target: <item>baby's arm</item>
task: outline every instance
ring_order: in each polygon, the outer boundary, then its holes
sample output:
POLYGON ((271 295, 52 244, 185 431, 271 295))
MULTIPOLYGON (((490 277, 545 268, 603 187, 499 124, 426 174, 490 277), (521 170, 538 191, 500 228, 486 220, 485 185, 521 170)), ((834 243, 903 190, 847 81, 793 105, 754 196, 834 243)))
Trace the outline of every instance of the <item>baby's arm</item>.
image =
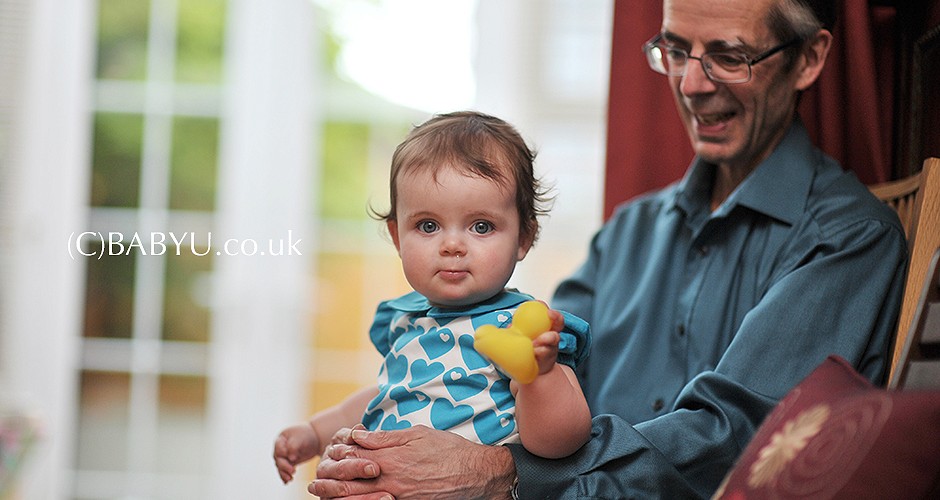
MULTIPOLYGON (((550 331, 542 334, 534 340, 535 353, 539 367, 539 375, 529 384, 510 383, 516 399, 516 418, 522 443, 529 452, 547 458, 560 458, 573 453, 589 439, 591 428, 591 414, 574 371, 568 366, 556 362, 560 337, 556 331, 550 331)), ((556 321, 554 327, 560 329, 556 321)))
POLYGON ((329 443, 332 437, 339 429, 352 426, 360 422, 367 405, 379 393, 375 386, 362 389, 346 398, 343 402, 314 414, 307 422, 295 425, 283 430, 276 439, 274 449, 274 460, 282 481, 286 483, 293 479, 296 470, 296 466, 321 454, 329 443))

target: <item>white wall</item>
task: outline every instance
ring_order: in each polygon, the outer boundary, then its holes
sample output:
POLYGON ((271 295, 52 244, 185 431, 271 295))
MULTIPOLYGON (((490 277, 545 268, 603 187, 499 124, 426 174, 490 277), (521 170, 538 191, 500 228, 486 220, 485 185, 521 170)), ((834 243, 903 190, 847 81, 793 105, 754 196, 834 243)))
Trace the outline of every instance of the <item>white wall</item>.
POLYGON ((476 107, 512 122, 537 151, 536 172, 555 188, 555 203, 549 217, 543 219, 540 240, 518 268, 510 284, 548 301, 556 285, 579 265, 586 255, 589 239, 601 224, 603 205, 603 179, 606 137, 606 114, 613 4, 612 0, 479 0, 477 16, 477 51, 476 58, 477 88, 476 107))

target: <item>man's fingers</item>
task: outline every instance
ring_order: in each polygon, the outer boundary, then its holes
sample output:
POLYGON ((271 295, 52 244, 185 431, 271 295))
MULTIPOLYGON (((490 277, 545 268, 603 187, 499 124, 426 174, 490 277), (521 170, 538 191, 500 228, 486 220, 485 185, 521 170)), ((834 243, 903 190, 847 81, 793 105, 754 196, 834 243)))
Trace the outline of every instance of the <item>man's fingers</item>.
POLYGON ((351 428, 341 428, 333 435, 331 439, 331 443, 356 444, 351 437, 351 432, 358 430, 366 430, 365 426, 360 423, 355 425, 351 428))
POLYGON ((366 459, 356 458, 350 454, 345 457, 340 459, 334 459, 332 455, 321 461, 317 468, 317 477, 327 477, 343 481, 347 481, 357 479, 369 479, 379 476, 380 470, 376 463, 366 459))
POLYGON ((419 439, 421 434, 429 429, 421 424, 416 426, 401 430, 391 431, 368 431, 364 429, 352 429, 350 433, 351 443, 366 449, 379 449, 405 445, 412 441, 419 439))
POLYGON ((317 479, 308 485, 308 492, 319 497, 323 500, 338 498, 342 498, 345 500, 394 500, 394 496, 386 492, 378 492, 366 491, 366 488, 355 488, 359 483, 349 483, 341 481, 322 479, 317 479))
POLYGON ((332 436, 331 440, 331 444, 342 443, 349 444, 353 444, 349 436, 351 429, 347 428, 341 428, 332 436))
POLYGON ((356 445, 336 444, 332 444, 326 448, 324 452, 324 456, 336 461, 337 461, 349 458, 361 458, 361 455, 357 452, 363 448, 356 445))

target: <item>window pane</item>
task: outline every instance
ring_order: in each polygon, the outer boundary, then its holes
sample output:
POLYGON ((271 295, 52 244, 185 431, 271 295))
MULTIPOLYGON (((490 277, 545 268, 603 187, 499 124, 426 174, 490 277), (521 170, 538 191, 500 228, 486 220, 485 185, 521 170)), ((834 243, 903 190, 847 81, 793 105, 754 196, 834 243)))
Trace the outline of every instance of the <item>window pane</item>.
POLYGON ((172 376, 164 375, 160 377, 159 402, 159 420, 158 427, 159 445, 157 465, 157 472, 163 474, 175 474, 192 475, 197 477, 207 475, 209 470, 207 451, 208 431, 206 424, 207 385, 206 378, 200 377, 172 376))
POLYGON ((130 390, 130 380, 127 374, 84 371, 81 375, 81 383, 79 417, 77 444, 77 469, 82 470, 113 471, 125 470, 127 466, 128 436, 128 405, 130 390))
POLYGON ((148 28, 150 5, 149 0, 99 0, 98 31, 97 77, 101 79, 117 79, 142 80, 146 77, 148 28))
POLYGON ((138 205, 143 125, 143 116, 109 113, 96 113, 94 123, 94 141, 91 194, 91 206, 133 207, 138 205))
MULTIPOLYGON (((94 258, 87 259, 86 295, 84 337, 130 338, 132 334, 132 323, 135 258, 136 252, 128 252, 131 254, 106 255, 100 259, 94 258)), ((84 250, 89 253, 101 249, 95 248, 84 250)))
POLYGON ((218 119, 175 117, 173 126, 172 167, 170 191, 170 208, 176 210, 191 210, 212 211, 215 203, 215 189, 218 141, 218 119))
MULTIPOLYGON (((175 254, 176 249, 168 248, 167 253, 166 276, 163 327, 163 339, 170 341, 186 341, 209 342, 209 312, 206 306, 208 302, 208 274, 212 266, 211 253, 204 256, 195 255, 189 244, 193 236, 189 234, 185 236, 186 242, 180 250, 180 255, 175 254)), ((196 247, 195 252, 201 254, 208 253, 205 248, 196 247)))
POLYGON ((321 204, 321 213, 324 218, 340 218, 363 219, 367 214, 365 205, 369 143, 369 128, 367 124, 330 122, 325 124, 323 130, 323 167, 321 184, 323 188, 320 193, 321 204))
POLYGON ((319 253, 317 261, 317 284, 321 291, 315 318, 315 331, 314 346, 319 349, 373 349, 367 333, 378 301, 391 299, 411 290, 402 274, 399 257, 393 251, 386 255, 358 255, 350 253, 319 253), (344 325, 340 329, 335 325, 344 325))
POLYGON ((318 278, 318 288, 328 293, 321 293, 315 317, 316 325, 315 347, 325 349, 343 349, 358 348, 368 345, 368 326, 363 322, 352 322, 362 315, 351 315, 350 310, 361 304, 362 290, 365 282, 363 274, 364 269, 362 256, 351 254, 335 254, 319 253, 317 262, 318 278), (344 328, 335 328, 341 324, 344 328))
POLYGON ((200 83, 217 83, 221 81, 221 76, 225 13, 225 0, 180 0, 179 4, 178 37, 176 79, 181 82, 200 83))

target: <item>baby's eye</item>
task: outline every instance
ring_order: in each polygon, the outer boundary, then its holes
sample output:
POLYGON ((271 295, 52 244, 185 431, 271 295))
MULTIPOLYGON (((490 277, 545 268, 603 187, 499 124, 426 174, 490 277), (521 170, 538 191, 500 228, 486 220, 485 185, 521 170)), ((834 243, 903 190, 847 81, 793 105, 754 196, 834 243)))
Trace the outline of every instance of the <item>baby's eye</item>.
POLYGON ((472 227, 472 231, 478 234, 486 234, 494 230, 494 227, 492 223, 485 221, 476 221, 472 227))
POLYGON ((424 233, 432 233, 436 231, 439 227, 435 221, 431 220, 425 220, 417 223, 417 229, 424 233))

